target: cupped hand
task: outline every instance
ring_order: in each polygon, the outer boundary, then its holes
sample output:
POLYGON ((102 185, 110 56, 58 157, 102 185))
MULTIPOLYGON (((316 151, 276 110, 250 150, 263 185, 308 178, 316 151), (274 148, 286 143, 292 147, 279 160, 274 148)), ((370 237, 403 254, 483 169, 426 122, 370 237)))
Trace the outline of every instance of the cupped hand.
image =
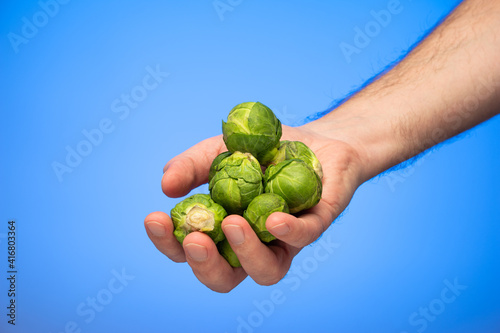
MULTIPOLYGON (((236 215, 227 216, 222 223, 222 228, 231 246, 240 260, 242 267, 232 268, 219 253, 215 244, 207 235, 197 232, 189 233, 181 245, 173 235, 173 224, 169 216, 162 212, 154 212, 145 217, 145 224, 148 235, 158 250, 175 262, 188 262, 197 278, 209 288, 218 292, 229 292, 248 276, 260 285, 271 285, 280 281, 289 270, 293 257, 305 246, 314 242, 345 209, 357 188, 363 182, 359 154, 350 144, 320 135, 305 127, 293 127, 283 126, 283 140, 302 141, 314 151, 323 168, 323 192, 321 201, 312 208, 302 212, 297 216, 278 212, 270 215, 266 222, 266 228, 278 239, 266 245, 262 243, 243 217, 236 215)), ((207 182, 209 170, 212 161, 218 154, 227 150, 221 135, 202 141, 169 161, 164 168, 164 173, 161 183, 163 191, 168 197, 181 197, 188 194, 191 190, 207 182)))

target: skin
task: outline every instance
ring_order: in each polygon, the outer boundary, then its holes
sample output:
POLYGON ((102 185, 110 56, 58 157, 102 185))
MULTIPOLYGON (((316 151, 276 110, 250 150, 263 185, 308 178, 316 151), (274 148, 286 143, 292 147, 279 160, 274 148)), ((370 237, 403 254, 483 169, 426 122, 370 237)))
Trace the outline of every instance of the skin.
MULTIPOLYGON (((199 280, 212 290, 219 292, 229 292, 248 276, 260 285, 272 285, 281 280, 289 270, 293 257, 305 246, 316 240, 345 209, 359 186, 376 175, 498 114, 500 110, 500 1, 475 0, 464 2, 437 28, 403 60, 392 69, 324 117, 297 128, 283 126, 283 140, 295 140, 304 142, 315 152, 323 167, 323 196, 319 204, 297 217, 282 213, 272 213, 266 223, 266 228, 279 239, 266 246, 261 242, 248 224, 241 216, 233 215, 227 217, 222 224, 223 231, 242 264, 241 268, 232 268, 218 253, 215 245, 208 236, 201 233, 190 233, 181 246, 173 236, 173 226, 169 216, 162 212, 150 213, 145 220, 146 231, 157 249, 175 262, 187 262, 199 280)), ((220 135, 203 141, 170 160, 165 166, 162 181, 163 192, 170 197, 183 197, 192 189, 207 182, 209 168, 213 159, 226 149, 220 135)))

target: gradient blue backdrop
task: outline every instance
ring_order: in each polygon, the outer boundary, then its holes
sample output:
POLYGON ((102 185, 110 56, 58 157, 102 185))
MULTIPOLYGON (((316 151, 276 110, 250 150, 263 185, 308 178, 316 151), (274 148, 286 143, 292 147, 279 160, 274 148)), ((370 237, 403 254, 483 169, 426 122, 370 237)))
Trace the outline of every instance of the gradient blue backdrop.
POLYGON ((298 124, 309 115, 324 110, 399 57, 459 1, 401 0, 397 12, 348 59, 341 50, 342 43, 355 45, 356 28, 365 29, 375 19, 371 11, 386 10, 394 1, 185 1, 71 1, 55 6, 52 0, 20 1, 2 1, 0 8, 1 207, 0 220, 0 332, 399 332, 500 332, 499 236, 500 208, 500 118, 493 119, 423 157, 411 167, 376 178, 360 187, 344 215, 324 234, 322 244, 335 243, 327 253, 319 242, 301 251, 286 279, 274 286, 262 287, 248 279, 227 295, 212 292, 196 280, 187 264, 174 264, 156 250, 143 229, 143 218, 154 210, 169 211, 178 200, 164 197, 160 187, 163 166, 169 159, 206 137, 220 134, 222 120, 236 103, 258 100, 270 106, 285 124, 298 124), (18 230, 17 326, 7 325, 7 220, 16 219, 18 230), (86 149, 84 132, 98 128, 103 121, 113 129, 94 145, 91 152, 59 179, 53 168, 54 162, 65 164, 67 149, 86 149), (153 90, 140 90, 149 69, 165 72, 153 90), (142 100, 127 112, 121 96, 132 92, 142 100), (449 282, 468 287, 452 293, 446 289, 449 282), (430 306, 436 315, 427 319, 418 313, 430 306), (99 303, 94 311, 88 303, 95 297, 99 303), (123 273, 129 277, 121 282, 114 277, 123 273))

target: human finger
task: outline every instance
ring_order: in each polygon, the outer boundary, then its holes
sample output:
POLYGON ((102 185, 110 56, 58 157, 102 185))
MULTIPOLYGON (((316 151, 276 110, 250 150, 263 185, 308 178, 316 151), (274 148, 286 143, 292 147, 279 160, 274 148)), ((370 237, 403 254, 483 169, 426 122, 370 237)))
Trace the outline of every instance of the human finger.
POLYGON ((241 267, 233 268, 229 264, 219 253, 215 244, 210 237, 203 233, 199 232, 192 232, 186 236, 183 243, 183 247, 186 254, 186 258, 194 273, 199 280, 209 288, 217 292, 225 293, 230 291, 248 276, 241 267))
POLYGON ((290 267, 292 258, 299 252, 299 250, 281 242, 268 245, 262 243, 245 219, 240 216, 235 215, 231 215, 222 222, 222 228, 233 250, 236 254, 242 266, 248 275, 257 283, 263 285, 271 285, 277 283, 283 278, 290 267))
POLYGON ((187 194, 193 189, 207 182, 209 170, 213 159, 220 153, 225 150, 225 147, 221 135, 202 141, 180 154, 170 160, 164 167, 164 172, 161 183, 163 192, 170 197, 181 197, 187 194))
POLYGON ((310 244, 320 237, 321 235, 328 227, 334 219, 331 215, 331 209, 327 207, 327 203, 321 202, 318 205, 297 217, 293 215, 279 212, 276 212, 272 214, 267 218, 266 225, 267 230, 280 240, 294 247, 301 248, 310 244))
POLYGON ((186 262, 184 251, 181 245, 173 235, 173 224, 169 216, 162 212, 153 212, 146 217, 144 223, 147 233, 149 237, 157 249, 175 262, 186 262))

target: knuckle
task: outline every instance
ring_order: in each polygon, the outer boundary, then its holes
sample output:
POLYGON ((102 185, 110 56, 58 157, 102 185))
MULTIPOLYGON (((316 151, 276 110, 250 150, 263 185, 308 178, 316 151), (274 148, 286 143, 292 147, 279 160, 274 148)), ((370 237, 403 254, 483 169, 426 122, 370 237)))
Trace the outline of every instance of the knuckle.
POLYGON ((258 278, 254 279, 259 285, 268 286, 276 284, 284 277, 284 275, 277 267, 271 269, 265 268, 267 271, 263 276, 258 278))
POLYGON ((222 282, 227 280, 227 275, 223 274, 223 270, 219 269, 214 269, 214 265, 209 263, 204 263, 190 263, 192 269, 196 271, 197 275, 201 277, 203 282, 204 281, 211 284, 215 284, 226 285, 222 282))
POLYGON ((176 263, 183 263, 187 261, 185 259, 184 256, 176 255, 167 255, 167 257, 171 260, 176 263))
POLYGON ((343 206, 337 201, 334 201, 330 203, 331 211, 331 215, 329 221, 331 223, 341 214, 343 210, 343 206))
POLYGON ((312 243, 318 239, 324 231, 324 229, 321 223, 315 223, 312 228, 312 232, 310 233, 310 237, 308 241, 308 245, 312 243))
POLYGON ((282 278, 281 276, 271 276, 264 279, 258 281, 256 282, 260 285, 266 286, 270 286, 278 283, 282 278))
POLYGON ((213 287, 208 287, 212 290, 219 293, 228 293, 232 290, 233 290, 235 286, 220 285, 213 287))
POLYGON ((308 245, 315 241, 322 233, 322 228, 316 223, 312 223, 303 219, 298 218, 299 223, 297 228, 293 231, 293 235, 288 243, 296 247, 303 247, 308 245))
POLYGON ((213 283, 216 282, 220 281, 222 277, 216 272, 214 272, 214 270, 207 269, 209 270, 204 270, 204 272, 200 274, 204 277, 205 282, 206 281, 209 281, 213 283))

